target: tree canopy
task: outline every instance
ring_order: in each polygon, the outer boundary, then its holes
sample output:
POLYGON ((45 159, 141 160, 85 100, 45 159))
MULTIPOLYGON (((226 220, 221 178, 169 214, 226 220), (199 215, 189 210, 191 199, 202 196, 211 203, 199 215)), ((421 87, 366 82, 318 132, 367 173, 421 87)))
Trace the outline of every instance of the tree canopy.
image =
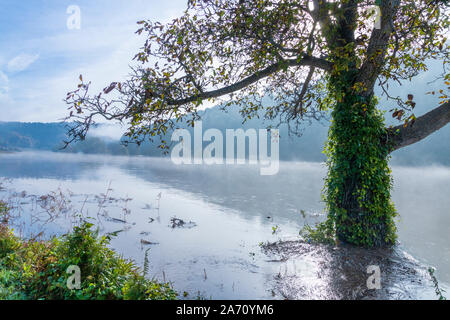
MULTIPOLYGON (((99 94, 89 93, 91 82, 85 82, 81 75, 79 87, 67 95, 66 100, 71 110, 68 119, 77 122, 70 132, 72 140, 83 139, 97 116, 126 123, 129 127, 126 135, 132 140, 141 141, 147 136, 163 135, 169 128, 174 128, 179 121, 186 121, 192 124, 198 118, 197 111, 204 102, 241 103, 243 119, 255 116, 261 108, 266 118, 289 124, 295 130, 303 119, 318 119, 334 106, 336 98, 328 94, 327 85, 329 75, 352 69, 357 70, 349 83, 359 96, 372 96, 375 85, 380 86, 387 97, 395 101, 393 116, 406 123, 415 121, 413 96, 399 97, 389 91, 389 84, 394 81, 401 84, 426 71, 428 60, 442 60, 443 71, 439 78, 444 80, 442 90, 432 93, 440 96, 443 106, 439 115, 441 124, 449 120, 450 108, 447 94, 450 78, 448 71, 449 49, 447 38, 449 27, 447 1, 425 0, 346 0, 342 1, 322 0, 234 0, 188 0, 188 7, 182 16, 165 24, 149 21, 139 21, 138 34, 145 34, 145 43, 135 57, 138 63, 133 66, 131 75, 124 82, 113 82, 99 94), (271 96, 273 103, 269 106, 262 106, 263 96, 271 96)), ((411 130, 404 134, 416 137, 417 133, 411 130)), ((398 141, 397 147, 406 143, 398 141)), ((402 126, 395 129, 406 129, 402 126)))
MULTIPOLYGON (((213 103, 222 100, 225 107, 236 102, 244 119, 259 116, 260 110, 267 119, 287 124, 294 133, 301 122, 331 114, 331 120, 326 147, 328 172, 323 193, 328 219, 309 233, 311 239, 339 239, 345 242, 368 247, 394 245, 396 241, 395 210, 390 193, 393 182, 388 163, 391 151, 419 141, 450 122, 450 105, 447 94, 450 84, 448 69, 450 48, 447 39, 450 23, 447 1, 416 0, 275 0, 190 0, 184 15, 166 24, 141 20, 137 32, 146 36, 144 45, 134 58, 138 62, 129 78, 123 82, 113 82, 98 95, 89 95, 90 83, 84 83, 82 76, 78 89, 69 93, 66 100, 71 110, 69 118, 77 122, 69 131, 73 140, 83 138, 97 116, 124 122, 128 125, 128 138, 139 143, 147 137, 163 136, 181 121, 194 125, 199 116, 198 111, 205 102, 213 103), (404 83, 427 71, 428 65, 433 59, 442 62, 442 72, 435 80, 443 82, 438 94, 442 105, 418 118, 414 115, 415 101, 412 93, 405 97, 396 96, 388 87, 394 83, 404 83), (376 86, 395 104, 391 115, 404 123, 388 129, 374 93, 376 86), (265 97, 272 102, 267 106, 265 97)), ((162 141, 161 148, 167 148, 166 142, 162 141)))

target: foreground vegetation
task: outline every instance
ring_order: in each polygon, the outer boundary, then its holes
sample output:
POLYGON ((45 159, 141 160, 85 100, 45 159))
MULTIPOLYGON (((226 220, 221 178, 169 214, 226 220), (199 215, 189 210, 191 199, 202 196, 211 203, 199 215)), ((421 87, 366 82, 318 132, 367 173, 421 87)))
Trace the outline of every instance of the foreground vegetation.
POLYGON ((127 261, 108 247, 111 238, 107 236, 99 236, 91 223, 83 222, 70 233, 48 241, 24 240, 17 237, 8 225, 7 207, 0 201, 0 300, 87 300, 91 299, 126 300, 171 300, 176 298, 177 294, 167 283, 160 283, 146 278, 147 268, 147 259, 143 272, 131 261, 127 261), (70 266, 79 266, 81 273, 80 289, 69 289, 68 283, 72 274, 67 272, 70 266))

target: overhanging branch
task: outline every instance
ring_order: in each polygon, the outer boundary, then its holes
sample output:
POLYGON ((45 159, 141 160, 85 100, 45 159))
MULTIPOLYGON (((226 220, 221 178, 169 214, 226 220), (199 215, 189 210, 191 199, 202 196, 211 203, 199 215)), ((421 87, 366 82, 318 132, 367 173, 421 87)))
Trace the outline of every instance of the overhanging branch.
POLYGON ((412 144, 424 139, 450 122, 450 102, 446 102, 437 108, 416 119, 415 123, 410 124, 406 127, 403 125, 389 129, 388 141, 393 145, 392 151, 394 151, 412 144))
POLYGON ((293 59, 281 61, 270 66, 232 85, 215 90, 201 93, 184 99, 172 100, 167 101, 167 105, 182 105, 205 99, 215 98, 236 92, 258 81, 275 73, 284 67, 303 66, 308 66, 330 71, 332 68, 332 63, 324 59, 308 56, 301 59, 293 59))

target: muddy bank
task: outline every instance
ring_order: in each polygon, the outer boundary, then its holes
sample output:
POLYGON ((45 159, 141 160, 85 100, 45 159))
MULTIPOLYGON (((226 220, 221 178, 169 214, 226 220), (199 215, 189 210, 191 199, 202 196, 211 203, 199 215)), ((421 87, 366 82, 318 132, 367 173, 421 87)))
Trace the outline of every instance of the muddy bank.
POLYGON ((437 299, 434 286, 427 266, 422 265, 417 261, 399 248, 387 249, 363 249, 345 245, 333 246, 310 244, 303 241, 280 241, 280 242, 262 245, 263 252, 268 256, 268 261, 279 265, 279 272, 274 277, 272 282, 273 288, 273 295, 279 298, 293 300, 314 299, 376 299, 404 300, 409 299, 437 299), (368 279, 372 286, 377 284, 374 278, 374 271, 368 270, 369 266, 378 266, 380 271, 380 289, 368 289, 368 279))

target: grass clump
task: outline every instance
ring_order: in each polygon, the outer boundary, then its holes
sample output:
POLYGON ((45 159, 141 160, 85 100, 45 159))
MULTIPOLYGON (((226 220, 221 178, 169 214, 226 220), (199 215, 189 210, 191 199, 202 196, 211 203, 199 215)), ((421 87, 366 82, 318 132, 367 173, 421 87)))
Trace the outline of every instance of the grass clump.
POLYGON ((5 219, 7 212, 6 206, 0 202, 0 300, 149 300, 173 300, 178 296, 168 283, 161 283, 146 278, 144 273, 131 261, 124 259, 108 246, 111 240, 110 236, 100 236, 91 223, 83 222, 66 235, 47 241, 25 240, 18 238, 9 227, 5 219), (70 289, 68 283, 72 274, 67 272, 71 266, 77 266, 80 271, 80 288, 70 289))
POLYGON ((429 267, 428 270, 428 272, 430 276, 434 286, 436 295, 438 296, 439 300, 447 300, 447 298, 443 295, 445 292, 445 290, 441 288, 440 287, 437 279, 435 275, 435 269, 431 267, 429 267))
POLYGON ((329 225, 328 221, 317 224, 313 227, 309 225, 306 225, 300 230, 299 235, 305 239, 309 243, 319 244, 334 245, 336 242, 335 232, 333 228, 329 225))

